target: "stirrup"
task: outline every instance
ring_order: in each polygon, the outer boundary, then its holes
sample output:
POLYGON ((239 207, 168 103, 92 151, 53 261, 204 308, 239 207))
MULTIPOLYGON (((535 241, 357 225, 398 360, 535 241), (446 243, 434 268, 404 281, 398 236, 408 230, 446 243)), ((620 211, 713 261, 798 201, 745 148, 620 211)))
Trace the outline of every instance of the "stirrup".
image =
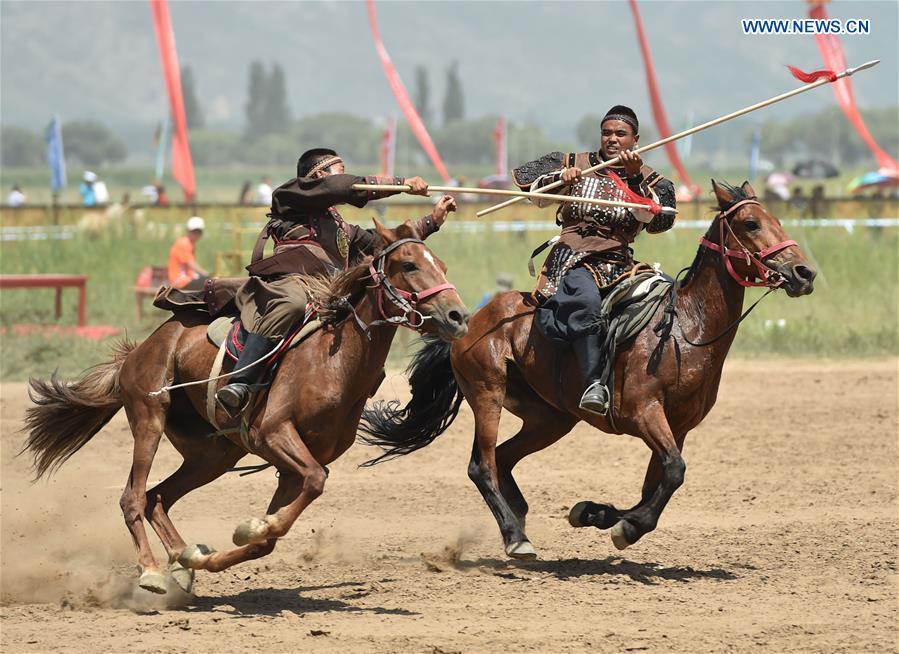
POLYGON ((235 383, 224 386, 216 392, 215 397, 216 402, 225 412, 232 419, 240 416, 247 407, 251 398, 251 391, 247 384, 239 383, 235 383))
POLYGON ((605 385, 599 381, 595 381, 586 388, 579 403, 579 408, 597 415, 604 416, 609 412, 609 392, 605 385))

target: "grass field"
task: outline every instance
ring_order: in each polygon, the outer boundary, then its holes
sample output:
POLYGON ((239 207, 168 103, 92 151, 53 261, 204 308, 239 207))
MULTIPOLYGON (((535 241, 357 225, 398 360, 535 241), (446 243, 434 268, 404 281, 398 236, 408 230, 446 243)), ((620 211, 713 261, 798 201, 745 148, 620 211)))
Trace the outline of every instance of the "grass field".
MULTIPOLYGON (((787 228, 817 265, 820 272, 814 295, 792 300, 781 292, 767 299, 741 327, 734 351, 744 355, 871 356, 897 353, 897 229, 856 228, 852 233, 838 227, 795 227, 787 228)), ((3 242, 0 273, 59 273, 88 274, 88 323, 118 326, 134 337, 143 338, 167 315, 152 308, 139 324, 135 316, 133 285, 137 273, 144 265, 164 265, 169 246, 182 227, 175 223, 142 222, 128 221, 93 232, 84 229, 68 240, 3 242)), ((0 295, 0 322, 4 328, 0 377, 11 380, 46 374, 57 367, 63 374, 72 374, 105 357, 105 344, 68 336, 12 335, 7 328, 15 323, 54 324, 53 292, 9 290, 0 295)), ((525 263, 532 249, 555 232, 492 232, 489 220, 484 231, 472 233, 447 228, 428 242, 449 267, 449 277, 458 287, 466 303, 473 308, 484 293, 492 289, 498 272, 512 273, 517 288, 530 289, 533 285, 525 263)), ((661 235, 642 235, 635 246, 637 259, 659 263, 671 274, 693 261, 700 229, 677 229, 661 235)), ((210 227, 198 248, 200 263, 211 270, 215 265, 215 253, 235 249, 234 224, 213 213, 206 216, 210 227)), ((400 220, 425 210, 421 207, 403 205, 387 207, 386 220, 400 220)), ((65 291, 62 324, 74 324, 76 293, 65 291)), ((369 225, 371 209, 346 211, 348 220, 369 225)), ((239 244, 241 249, 250 249, 254 237, 250 229, 239 244)), ((472 219, 474 208, 466 207, 454 220, 472 219)), ((746 302, 755 299, 762 291, 750 290, 746 302)), ((551 211, 539 216, 551 222, 551 211)), ((401 363, 401 347, 393 363, 401 363)), ((509 220, 508 214, 498 214, 498 220, 509 220)))

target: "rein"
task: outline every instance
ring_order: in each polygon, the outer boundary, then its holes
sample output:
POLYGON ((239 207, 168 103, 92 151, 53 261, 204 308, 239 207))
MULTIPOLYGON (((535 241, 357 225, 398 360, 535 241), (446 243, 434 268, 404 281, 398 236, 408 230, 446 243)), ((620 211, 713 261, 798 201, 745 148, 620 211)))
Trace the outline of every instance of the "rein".
POLYGON ((385 273, 384 268, 388 255, 402 245, 410 243, 425 244, 421 239, 405 238, 393 242, 380 252, 369 265, 370 276, 373 282, 369 289, 377 289, 377 307, 381 318, 368 324, 361 320, 353 307, 346 301, 358 325, 370 337, 370 330, 374 327, 384 325, 403 326, 421 333, 421 329, 427 319, 432 319, 419 311, 420 304, 429 298, 445 290, 456 290, 455 286, 448 282, 417 292, 411 292, 397 288, 391 283, 385 273), (390 316, 385 311, 385 299, 400 311, 400 315, 390 316))
MULTIPOLYGON (((731 278, 744 287, 755 287, 768 286, 768 291, 719 334, 710 340, 702 342, 691 341, 681 328, 681 334, 687 343, 695 347, 705 347, 713 344, 737 327, 763 299, 782 286, 785 280, 781 274, 764 263, 764 258, 797 244, 796 240, 787 240, 754 253, 744 246, 734 232, 728 219, 739 207, 750 204, 761 205, 756 199, 746 199, 736 203, 726 210, 720 211, 716 218, 719 224, 720 245, 709 240, 704 236, 700 238, 701 246, 719 253, 731 278), (756 282, 740 276, 733 268, 731 258, 745 260, 747 264, 754 264, 761 280, 756 282), (726 248, 726 238, 729 234, 738 245, 739 249, 726 248)), ((677 313, 675 306, 678 282, 681 275, 690 269, 686 268, 679 272, 672 287, 670 298, 665 310, 666 317, 653 330, 664 339, 670 334, 670 328, 677 313)))

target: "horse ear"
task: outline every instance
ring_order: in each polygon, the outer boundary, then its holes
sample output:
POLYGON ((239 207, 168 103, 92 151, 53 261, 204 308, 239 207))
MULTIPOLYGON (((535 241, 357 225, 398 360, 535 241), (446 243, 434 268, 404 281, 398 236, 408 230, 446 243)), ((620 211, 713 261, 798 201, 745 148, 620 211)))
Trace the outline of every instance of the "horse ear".
POLYGON ((749 197, 756 198, 757 195, 753 188, 748 181, 744 181, 741 188, 745 194, 749 197))
POLYGON ((386 246, 394 242, 397 238, 394 232, 381 223, 376 217, 373 217, 376 232, 377 232, 386 246))
POLYGON ((725 207, 733 202, 733 195, 723 187, 717 184, 713 178, 711 181, 713 191, 720 207, 725 207))

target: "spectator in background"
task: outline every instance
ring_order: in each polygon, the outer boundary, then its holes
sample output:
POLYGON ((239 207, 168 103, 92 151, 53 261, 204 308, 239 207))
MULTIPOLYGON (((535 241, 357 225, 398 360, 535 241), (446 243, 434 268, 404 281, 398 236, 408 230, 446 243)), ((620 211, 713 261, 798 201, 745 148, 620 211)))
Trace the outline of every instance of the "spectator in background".
POLYGON ((158 206, 165 207, 169 206, 169 200, 165 188, 163 184, 158 181, 155 186, 156 188, 156 200, 153 205, 158 206))
POLYGON ((195 254, 197 241, 204 235, 205 221, 200 216, 192 216, 186 223, 186 235, 179 237, 170 249, 168 263, 168 276, 170 285, 178 289, 193 290, 201 290, 209 274, 197 264, 195 254))
POLYGON ((83 179, 79 187, 79 192, 82 198, 83 207, 93 207, 97 205, 97 201, 94 191, 94 185, 97 181, 97 175, 91 171, 85 171, 83 175, 83 179))
POLYGON ((266 176, 263 176, 256 190, 255 204, 267 207, 271 207, 273 190, 270 178, 266 176))
POLYGON ((479 309, 489 303, 496 295, 512 290, 514 282, 512 275, 508 273, 498 273, 496 280, 496 287, 494 290, 486 291, 482 296, 476 308, 479 309))
POLYGON ((252 184, 251 180, 246 180, 241 187, 239 194, 237 202, 239 206, 246 206, 250 204, 250 195, 252 184))
POLYGON ((14 184, 8 197, 7 203, 9 206, 14 208, 23 206, 26 200, 26 197, 19 184, 14 184))

